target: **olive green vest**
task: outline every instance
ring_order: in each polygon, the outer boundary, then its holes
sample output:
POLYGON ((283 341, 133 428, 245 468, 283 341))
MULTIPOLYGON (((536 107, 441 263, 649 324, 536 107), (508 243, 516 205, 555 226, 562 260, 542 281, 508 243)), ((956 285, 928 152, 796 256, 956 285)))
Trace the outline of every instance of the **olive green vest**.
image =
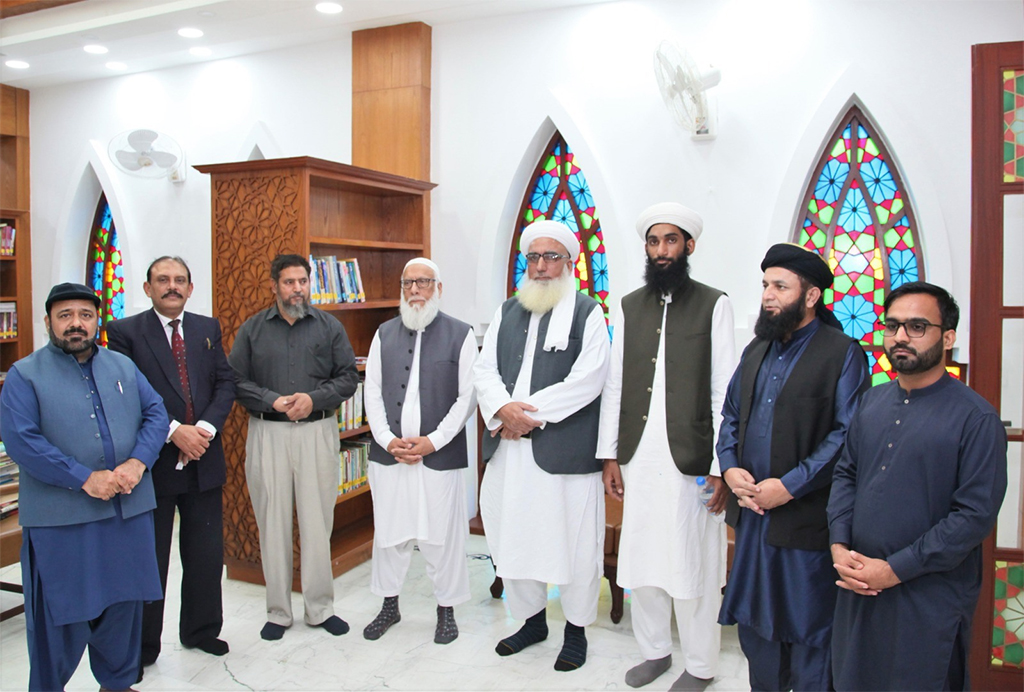
MULTIPOLYGON (((712 464, 714 439, 711 394, 712 315, 722 292, 691 279, 673 295, 665 316, 665 348, 663 353, 666 384, 665 402, 668 440, 674 463, 681 473, 688 475, 707 475, 712 464)), ((618 460, 620 464, 628 463, 635 453, 643 433, 651 403, 651 395, 660 338, 665 301, 645 287, 626 295, 622 301, 623 322, 623 365, 618 444, 618 460)))

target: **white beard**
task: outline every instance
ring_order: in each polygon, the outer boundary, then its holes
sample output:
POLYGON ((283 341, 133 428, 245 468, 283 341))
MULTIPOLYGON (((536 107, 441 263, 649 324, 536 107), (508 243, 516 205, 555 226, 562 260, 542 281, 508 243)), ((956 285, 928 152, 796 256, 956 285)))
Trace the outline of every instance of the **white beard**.
POLYGON ((532 280, 527 273, 523 275, 517 298, 521 306, 529 312, 542 315, 550 311, 570 292, 575 289, 575 282, 571 267, 567 267, 561 276, 546 281, 532 280))
POLYGON ((400 313, 403 324, 409 329, 415 331, 419 331, 425 329, 436 317, 439 311, 440 295, 436 292, 420 307, 415 307, 407 301, 403 292, 400 302, 400 313))

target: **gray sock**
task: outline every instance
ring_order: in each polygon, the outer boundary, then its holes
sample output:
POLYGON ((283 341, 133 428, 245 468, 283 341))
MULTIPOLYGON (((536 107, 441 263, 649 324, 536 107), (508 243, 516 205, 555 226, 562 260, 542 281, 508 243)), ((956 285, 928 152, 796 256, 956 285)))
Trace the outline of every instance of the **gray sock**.
POLYGON ((626 672, 625 681, 630 687, 636 688, 644 686, 656 679, 670 668, 672 663, 671 653, 665 657, 659 659, 647 660, 626 672))
POLYGON ((696 677, 685 671, 673 684, 669 689, 673 692, 703 692, 713 680, 715 678, 704 679, 696 677))

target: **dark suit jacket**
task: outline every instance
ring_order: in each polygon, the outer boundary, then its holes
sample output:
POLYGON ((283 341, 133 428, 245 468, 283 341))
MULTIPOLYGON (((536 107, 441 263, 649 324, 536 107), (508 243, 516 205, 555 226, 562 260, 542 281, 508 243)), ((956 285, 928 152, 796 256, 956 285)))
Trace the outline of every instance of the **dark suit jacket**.
MULTIPOLYGON (((205 420, 218 430, 206 453, 199 460, 190 462, 196 465, 200 492, 224 485, 226 479, 225 460, 220 432, 231 409, 235 396, 234 373, 227 361, 222 346, 221 330, 217 320, 185 311, 182 316, 189 381, 196 420, 205 420)), ((169 341, 156 313, 151 309, 142 313, 107 324, 108 348, 130 357, 163 399, 169 418, 184 423, 186 409, 184 397, 169 341)), ((152 469, 154 487, 158 497, 188 492, 187 472, 175 470, 179 450, 173 442, 165 445, 152 469)))

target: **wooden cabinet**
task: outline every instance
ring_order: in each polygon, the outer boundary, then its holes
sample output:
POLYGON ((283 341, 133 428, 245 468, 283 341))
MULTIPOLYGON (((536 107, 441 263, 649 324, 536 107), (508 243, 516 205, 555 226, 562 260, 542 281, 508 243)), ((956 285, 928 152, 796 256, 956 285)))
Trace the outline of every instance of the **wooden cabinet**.
MULTIPOLYGON (((366 356, 377 326, 398 314, 401 270, 410 258, 429 255, 429 192, 435 184, 309 157, 290 158, 195 166, 201 172, 211 174, 213 257, 213 308, 223 330, 225 347, 228 351, 242 322, 273 302, 268 271, 271 259, 281 253, 358 259, 367 302, 319 305, 342 322, 357 356, 366 356)), ((225 557, 229 578, 263 583, 257 529, 245 481, 244 459, 247 413, 236 405, 222 431, 228 467, 228 479, 224 489, 225 557)), ((332 540, 332 563, 335 576, 370 558, 373 533, 371 496, 367 487, 338 497, 332 540)), ((296 528, 293 568, 298 589, 299 545, 296 528)), ((368 431, 364 428, 340 434, 348 438, 368 431)))
POLYGON ((15 303, 18 317, 18 332, 16 337, 0 338, 0 371, 6 372, 15 361, 30 354, 33 349, 32 308, 30 200, 29 177, 29 91, 0 84, 0 226, 10 226, 16 229, 13 255, 0 254, 0 303, 15 303))

